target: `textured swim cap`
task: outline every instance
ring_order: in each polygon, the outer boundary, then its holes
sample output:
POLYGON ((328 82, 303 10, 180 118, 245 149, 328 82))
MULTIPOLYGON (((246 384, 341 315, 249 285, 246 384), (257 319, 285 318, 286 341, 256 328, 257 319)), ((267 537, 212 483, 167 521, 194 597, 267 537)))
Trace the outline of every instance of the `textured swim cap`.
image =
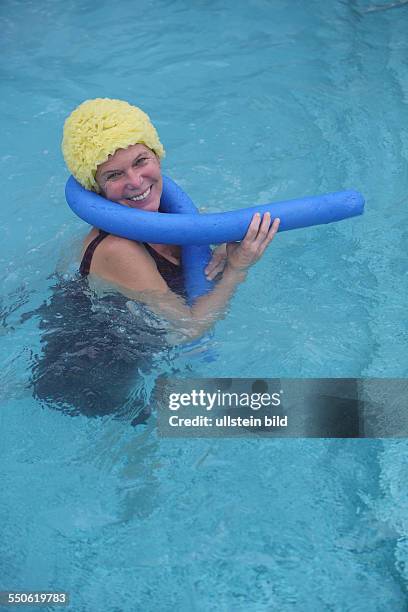
POLYGON ((147 114, 140 109, 124 101, 105 98, 99 98, 85 101, 77 107, 65 121, 62 145, 62 151, 67 167, 74 177, 88 190, 99 191, 95 178, 97 167, 118 149, 123 149, 136 144, 143 144, 150 148, 161 159, 165 153, 156 131, 147 114))

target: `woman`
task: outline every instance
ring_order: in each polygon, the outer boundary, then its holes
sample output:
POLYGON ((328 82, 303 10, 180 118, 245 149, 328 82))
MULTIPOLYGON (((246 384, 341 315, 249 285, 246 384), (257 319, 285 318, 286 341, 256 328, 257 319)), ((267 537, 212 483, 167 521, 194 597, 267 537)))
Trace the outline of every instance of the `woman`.
MULTIPOLYGON (((253 218, 243 242, 226 245, 226 249, 217 249, 205 272, 210 280, 220 275, 218 282, 211 292, 201 297, 190 307, 184 302, 180 261, 180 247, 160 244, 145 244, 108 234, 94 227, 84 241, 80 271, 83 276, 89 275, 103 280, 126 296, 146 304, 154 312, 163 316, 190 339, 200 336, 222 315, 224 308, 237 286, 245 279, 248 269, 260 258, 278 230, 279 218, 272 222, 268 212, 262 217, 257 213, 253 218)), ((126 206, 152 212, 158 212, 162 190, 161 160, 164 155, 164 149, 148 116, 138 108, 120 100, 97 99, 86 101, 73 111, 65 123, 62 149, 68 169, 85 188, 98 192, 105 197, 126 206)))
MULTIPOLYGON (((135 384, 139 373, 148 373, 152 368, 153 356, 168 346, 168 330, 156 320, 148 321, 147 312, 135 319, 130 299, 146 304, 149 310, 167 319, 184 338, 193 339, 203 334, 222 313, 235 288, 245 279, 248 268, 258 260, 275 235, 279 225, 278 218, 272 224, 269 215, 255 215, 242 242, 216 250, 206 270, 209 279, 220 277, 212 292, 199 298, 190 308, 185 301, 179 247, 160 244, 143 244, 112 235, 93 227, 83 242, 80 269, 81 279, 66 280, 58 276, 50 299, 37 310, 42 332, 42 350, 33 367, 34 396, 48 404, 73 414, 81 413, 91 416, 113 413, 131 415, 135 424, 146 416, 143 385, 135 384), (107 292, 94 294, 87 280, 98 281, 107 292)), ((83 186, 123 205, 156 213, 159 208, 162 189, 161 162, 164 152, 156 131, 145 112, 123 101, 106 99, 84 101, 65 121, 62 148, 67 167, 83 186)))

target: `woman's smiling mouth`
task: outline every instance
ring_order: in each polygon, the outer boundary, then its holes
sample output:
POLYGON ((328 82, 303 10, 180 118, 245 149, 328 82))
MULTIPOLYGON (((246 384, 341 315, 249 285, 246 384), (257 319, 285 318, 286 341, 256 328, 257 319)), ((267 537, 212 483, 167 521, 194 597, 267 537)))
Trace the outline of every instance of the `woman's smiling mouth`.
POLYGON ((151 191, 151 187, 153 186, 149 186, 147 190, 143 193, 139 195, 130 197, 130 196, 125 199, 127 199, 135 202, 145 200, 149 195, 151 191))

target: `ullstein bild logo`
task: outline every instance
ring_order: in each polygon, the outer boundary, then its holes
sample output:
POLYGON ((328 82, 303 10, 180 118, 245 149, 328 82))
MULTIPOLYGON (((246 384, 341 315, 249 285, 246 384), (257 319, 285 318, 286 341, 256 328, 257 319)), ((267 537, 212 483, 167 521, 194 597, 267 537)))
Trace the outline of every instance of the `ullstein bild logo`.
POLYGON ((408 381, 404 379, 164 379, 160 387, 157 410, 159 434, 165 437, 233 437, 237 436, 288 437, 366 437, 375 438, 408 436, 408 415, 405 407, 408 395, 408 381))
POLYGON ((267 427, 287 427, 287 416, 283 417, 274 416, 270 417, 266 415, 261 418, 253 417, 251 414, 248 418, 240 417, 232 417, 229 415, 225 415, 222 417, 215 417, 214 419, 206 416, 199 415, 189 418, 172 415, 169 418, 168 422, 171 427, 224 427, 222 428, 231 427, 258 428, 267 427))

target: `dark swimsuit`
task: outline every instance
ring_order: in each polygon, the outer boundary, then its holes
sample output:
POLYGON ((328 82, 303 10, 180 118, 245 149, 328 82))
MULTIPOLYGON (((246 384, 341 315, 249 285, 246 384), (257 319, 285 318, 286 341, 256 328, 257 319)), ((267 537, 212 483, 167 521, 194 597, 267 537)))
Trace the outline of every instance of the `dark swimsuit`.
MULTIPOLYGON (((116 291, 98 298, 91 290, 87 280, 94 251, 108 233, 100 230, 98 235, 86 248, 80 267, 80 277, 66 280, 58 275, 49 300, 36 310, 41 331, 41 351, 35 357, 32 369, 32 380, 34 396, 49 407, 59 409, 72 415, 79 413, 88 416, 95 416, 114 413, 116 417, 130 418, 133 425, 143 421, 149 415, 142 373, 149 375, 153 369, 153 356, 167 350, 166 329, 142 306, 139 314, 128 309, 129 299, 116 291)), ((167 260, 148 245, 144 244, 169 288, 180 295, 184 295, 182 268, 167 260)))
MULTIPOLYGON (((180 295, 184 295, 184 280, 181 266, 175 264, 167 259, 156 251, 147 243, 142 243, 155 261, 158 271, 172 291, 180 295)), ((97 246, 110 234, 102 230, 99 230, 99 234, 90 242, 84 253, 79 270, 82 277, 88 276, 90 269, 93 255, 97 246)))

